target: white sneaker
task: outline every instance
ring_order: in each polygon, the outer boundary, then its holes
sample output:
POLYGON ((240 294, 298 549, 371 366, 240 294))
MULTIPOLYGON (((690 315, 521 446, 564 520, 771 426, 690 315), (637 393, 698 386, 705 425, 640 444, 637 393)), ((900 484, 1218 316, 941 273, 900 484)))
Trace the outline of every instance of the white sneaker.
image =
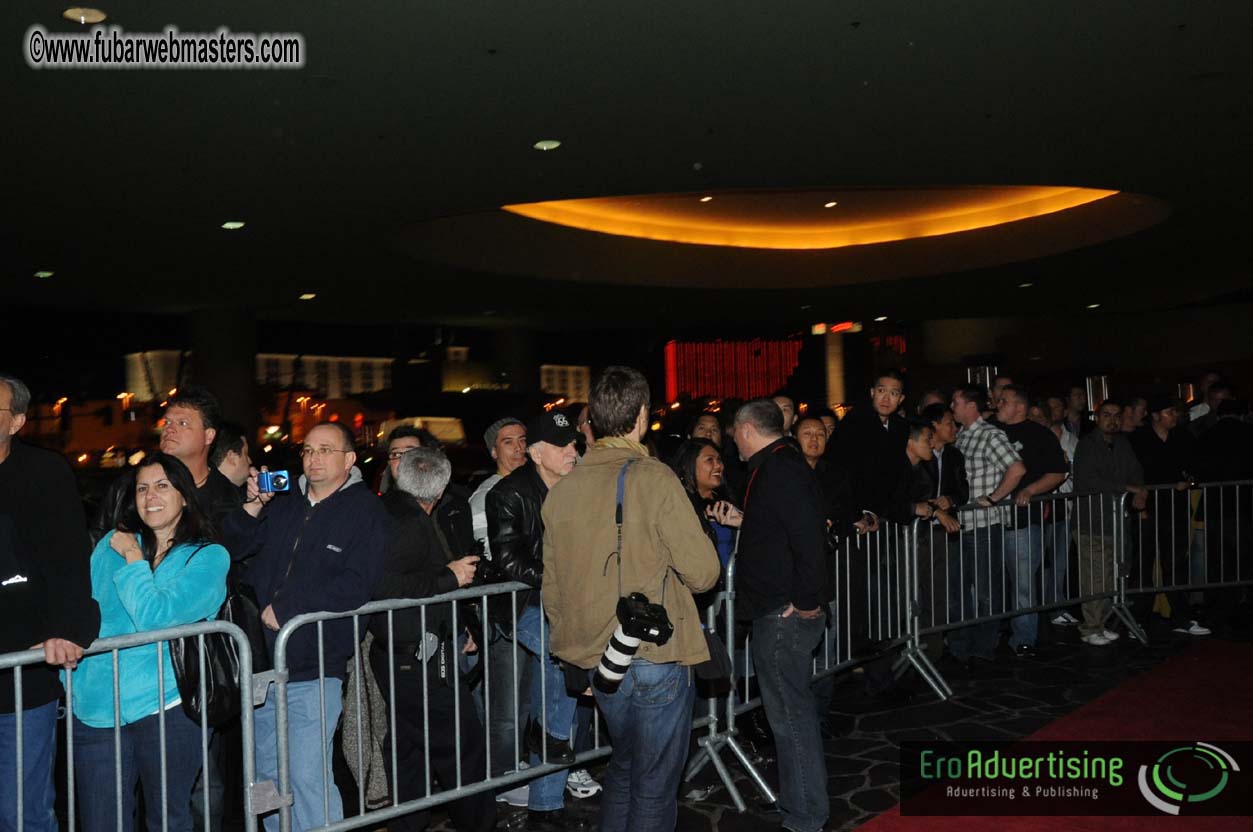
POLYGON ((1065 619, 1068 624, 1073 625, 1077 625, 1080 623, 1078 619, 1068 612, 1063 611, 1062 615, 1065 619))
POLYGON ((1103 630, 1103 634, 1107 641, 1115 641, 1120 638, 1120 634, 1114 631, 1107 629, 1103 630))
POLYGON ((1077 619, 1068 613, 1063 611, 1053 618, 1050 622, 1055 626, 1074 626, 1079 623, 1077 619))
POLYGON ((529 784, 524 784, 511 790, 497 794, 496 801, 502 803, 515 807, 524 808, 528 806, 529 796, 529 784))
POLYGON ((1191 620, 1188 625, 1174 628, 1174 632, 1182 633, 1194 636, 1199 636, 1210 635, 1212 631, 1208 628, 1201 625, 1195 620, 1191 620))
POLYGON ((573 797, 580 799, 587 799, 601 792, 602 787, 590 774, 586 769, 576 769, 570 771, 567 778, 566 789, 573 797))
POLYGON ((1112 642, 1102 633, 1093 633, 1088 635, 1083 636, 1081 640, 1086 644, 1093 646, 1107 646, 1112 642))

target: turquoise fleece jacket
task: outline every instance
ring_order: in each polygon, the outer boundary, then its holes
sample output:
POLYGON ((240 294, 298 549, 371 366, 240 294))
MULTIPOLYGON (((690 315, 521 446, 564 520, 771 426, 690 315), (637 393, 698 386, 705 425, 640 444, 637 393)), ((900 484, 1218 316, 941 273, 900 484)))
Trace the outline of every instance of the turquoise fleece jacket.
MULTIPOLYGON (((100 539, 91 557, 92 597, 99 603, 101 614, 100 638, 136 633, 214 619, 225 597, 225 581, 230 561, 228 551, 218 544, 179 544, 152 570, 145 560, 129 564, 111 546, 112 531, 100 539)), ((130 724, 158 712, 157 645, 143 645, 118 651, 121 723, 130 724)), ((89 727, 106 728, 114 725, 113 673, 111 652, 86 657, 73 673, 73 714, 89 727)), ((164 704, 166 708, 180 699, 167 644, 160 645, 164 679, 164 704)))

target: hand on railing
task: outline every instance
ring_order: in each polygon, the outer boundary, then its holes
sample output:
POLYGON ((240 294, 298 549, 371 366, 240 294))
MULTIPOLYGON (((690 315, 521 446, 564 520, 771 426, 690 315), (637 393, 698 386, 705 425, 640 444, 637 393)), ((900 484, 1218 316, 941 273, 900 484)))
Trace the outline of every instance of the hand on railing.
POLYGON ((280 627, 273 609, 272 605, 267 605, 261 615, 261 620, 264 625, 273 631, 278 631, 280 627))
POLYGON ((83 648, 75 643, 64 639, 52 638, 34 645, 30 649, 42 649, 45 654, 45 662, 50 665, 59 666, 70 671, 74 670, 84 653, 83 648))

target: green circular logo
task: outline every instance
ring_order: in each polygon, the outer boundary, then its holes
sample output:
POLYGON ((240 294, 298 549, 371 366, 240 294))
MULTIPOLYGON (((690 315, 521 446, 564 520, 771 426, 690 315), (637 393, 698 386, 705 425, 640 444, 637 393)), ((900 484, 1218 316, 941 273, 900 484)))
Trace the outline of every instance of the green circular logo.
POLYGON ((1193 744, 1175 748, 1165 753, 1152 765, 1141 765, 1138 778, 1140 791, 1147 801, 1161 812, 1179 816, 1183 807, 1204 802, 1216 797, 1227 787, 1232 773, 1241 771, 1234 758, 1224 750, 1208 743, 1197 742, 1193 744))

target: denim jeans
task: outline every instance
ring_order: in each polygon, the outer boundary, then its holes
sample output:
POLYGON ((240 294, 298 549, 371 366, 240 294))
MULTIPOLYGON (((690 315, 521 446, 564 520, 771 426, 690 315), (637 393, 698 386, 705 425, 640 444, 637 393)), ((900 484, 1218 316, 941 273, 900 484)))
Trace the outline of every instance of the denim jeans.
POLYGON ((1068 587, 1069 565, 1069 553, 1071 538, 1071 521, 1069 504, 1063 508, 1059 502, 1055 507, 1055 515, 1045 522, 1043 529, 1043 549, 1044 557, 1042 566, 1044 602, 1048 604, 1066 600, 1072 597, 1068 587))
POLYGON ((491 627, 492 639, 487 648, 488 658, 484 683, 475 687, 474 698, 481 721, 486 725, 490 741, 490 766, 492 777, 517 770, 518 760, 523 759, 525 748, 520 731, 529 712, 529 693, 532 664, 528 653, 494 623, 491 627), (483 699, 485 690, 488 701, 485 706, 483 699), (486 705, 490 706, 490 720, 488 717, 486 705))
POLYGON ((824 636, 825 616, 805 620, 794 613, 783 619, 781 609, 754 619, 752 627, 752 652, 765 712, 775 739, 779 771, 779 806, 784 828, 798 832, 815 832, 823 827, 829 815, 825 761, 813 692, 810 684, 813 652, 824 636))
MULTIPOLYGON (((551 656, 549 626, 545 620, 542 645, 540 641, 541 612, 539 606, 528 606, 519 616, 516 634, 518 642, 531 656, 530 702, 532 719, 557 739, 569 741, 577 700, 566 693, 564 674, 551 656)), ((550 811, 563 808, 567 770, 562 770, 530 782, 528 808, 535 811, 550 811)), ((542 757, 532 753, 530 760, 532 765, 541 765, 542 757)))
MULTIPOLYGON (((690 669, 674 663, 654 664, 637 658, 631 664, 617 691, 609 695, 594 688, 595 699, 605 719, 612 743, 612 755, 602 783, 599 832, 668 832, 676 827, 678 795, 683 766, 688 754, 695 697, 695 687, 690 669)), ((594 673, 589 670, 589 682, 594 673)))
MULTIPOLYGON (((1002 557, 1004 541, 1002 524, 994 524, 985 528, 965 530, 961 533, 958 544, 958 557, 949 561, 951 620, 958 621, 975 615, 982 617, 1004 611, 1002 557)), ((975 656, 993 660, 999 639, 999 626, 997 620, 971 625, 951 631, 948 637, 949 649, 954 658, 962 660, 975 656)))
MULTIPOLYGON (((292 814, 292 831, 299 832, 343 820, 342 799, 331 774, 331 753, 334 733, 342 711, 342 679, 326 677, 324 686, 326 713, 325 725, 321 722, 318 680, 292 682, 287 685, 290 784, 293 797, 292 814)), ((254 712, 257 781, 277 780, 276 686, 271 686, 264 705, 254 712)), ((264 817, 266 832, 279 832, 279 818, 277 813, 264 817)))
POLYGON ((119 825, 117 798, 115 791, 115 733, 113 728, 94 728, 74 719, 74 759, 79 815, 83 832, 113 832, 119 828, 134 829, 136 783, 143 787, 147 829, 154 832, 162 829, 162 806, 167 807, 169 832, 191 832, 193 824, 190 807, 191 794, 202 760, 200 726, 187 717, 179 705, 165 710, 166 782, 164 800, 162 794, 160 715, 156 714, 123 726, 120 732, 121 764, 121 821, 119 825))
MULTIPOLYGON (((1004 549, 1005 569, 1014 592, 1014 609, 1027 609, 1040 603, 1041 595, 1037 574, 1040 568, 1042 556, 1042 526, 1029 524, 1023 527, 1005 530, 1004 549)), ((1011 619, 1010 647, 1015 648, 1021 645, 1035 646, 1037 640, 1039 615, 1035 612, 1016 616, 1011 619)))
MULTIPOLYGON (((56 728, 59 703, 55 700, 42 706, 24 709, 22 718, 23 740, 23 754, 21 779, 23 786, 23 821, 25 832, 56 832, 58 824, 54 809, 54 797, 53 776, 57 745, 56 728)), ((0 717, 0 832, 14 832, 17 828, 17 773, 16 738, 17 719, 15 713, 2 713, 0 717)))

